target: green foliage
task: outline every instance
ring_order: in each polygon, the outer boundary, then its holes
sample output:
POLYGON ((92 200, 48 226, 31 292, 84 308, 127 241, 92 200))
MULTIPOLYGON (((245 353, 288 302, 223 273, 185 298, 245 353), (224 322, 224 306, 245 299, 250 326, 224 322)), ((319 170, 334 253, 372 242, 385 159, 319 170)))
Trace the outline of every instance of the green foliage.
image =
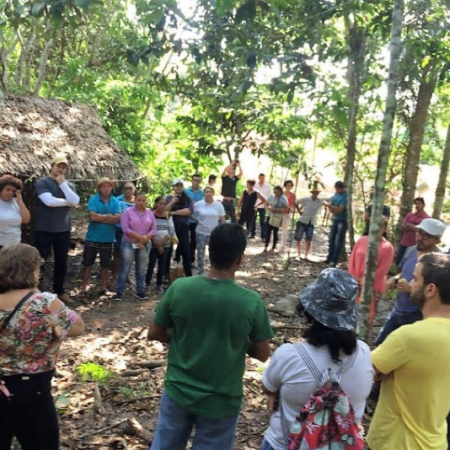
POLYGON ((95 381, 102 385, 106 384, 115 374, 113 371, 109 370, 98 364, 92 362, 88 362, 77 366, 76 370, 79 375, 83 381, 95 381))

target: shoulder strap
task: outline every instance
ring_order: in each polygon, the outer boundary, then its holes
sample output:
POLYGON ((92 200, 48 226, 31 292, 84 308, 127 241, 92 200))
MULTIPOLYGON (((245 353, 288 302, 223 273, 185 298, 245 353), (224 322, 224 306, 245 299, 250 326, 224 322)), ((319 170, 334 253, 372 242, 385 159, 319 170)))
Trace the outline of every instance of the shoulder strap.
POLYGON ((13 317, 17 312, 24 304, 34 293, 34 291, 30 291, 25 295, 15 307, 14 309, 7 317, 3 322, 0 328, 0 333, 6 328, 13 317))

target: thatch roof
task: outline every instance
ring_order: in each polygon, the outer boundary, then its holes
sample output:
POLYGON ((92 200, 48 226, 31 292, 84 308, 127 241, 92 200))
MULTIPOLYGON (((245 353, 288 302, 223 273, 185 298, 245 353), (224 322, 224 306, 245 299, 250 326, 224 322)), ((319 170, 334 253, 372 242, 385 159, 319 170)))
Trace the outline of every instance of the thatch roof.
POLYGON ((35 97, 6 95, 4 101, 0 105, 0 172, 33 177, 41 177, 48 174, 50 164, 54 157, 63 155, 67 157, 70 164, 68 179, 93 181, 102 176, 107 176, 114 180, 130 180, 140 178, 141 174, 129 156, 111 139, 103 128, 99 117, 94 107, 62 101, 35 97))

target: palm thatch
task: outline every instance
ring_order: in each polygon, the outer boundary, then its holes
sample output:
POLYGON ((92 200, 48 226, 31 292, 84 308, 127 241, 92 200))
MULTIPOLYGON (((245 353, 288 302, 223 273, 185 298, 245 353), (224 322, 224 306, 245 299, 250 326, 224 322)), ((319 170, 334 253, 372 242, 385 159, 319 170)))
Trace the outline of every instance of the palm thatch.
POLYGON ((70 164, 69 178, 75 181, 94 181, 103 176, 107 176, 114 180, 133 180, 143 177, 128 155, 111 139, 103 128, 99 117, 95 109, 89 106, 62 101, 35 97, 6 95, 0 106, 0 173, 11 173, 22 177, 37 178, 47 175, 52 160, 57 156, 66 156, 70 164))

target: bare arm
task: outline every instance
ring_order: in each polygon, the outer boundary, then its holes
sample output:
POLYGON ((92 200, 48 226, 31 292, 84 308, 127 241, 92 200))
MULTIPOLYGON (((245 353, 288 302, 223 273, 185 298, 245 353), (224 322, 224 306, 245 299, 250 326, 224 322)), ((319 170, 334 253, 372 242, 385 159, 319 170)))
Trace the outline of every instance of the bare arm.
POLYGON ((267 199, 263 196, 257 191, 255 192, 257 192, 257 196, 260 201, 264 203, 266 203, 267 199))
POLYGON ((237 208, 240 209, 242 206, 243 199, 244 193, 243 191, 239 199, 237 208))
POLYGON ((222 224, 226 222, 225 217, 226 216, 219 216, 219 219, 222 224))
POLYGON ((154 320, 152 320, 150 326, 148 333, 148 339, 151 340, 155 340, 159 341, 163 343, 168 343, 170 342, 172 333, 171 330, 161 327, 155 324, 154 320))
POLYGON ((175 211, 170 211, 170 216, 177 216, 175 215, 182 216, 190 216, 192 213, 190 209, 188 208, 183 208, 183 209, 175 211))
POLYGON ((22 220, 22 224, 28 224, 30 221, 31 216, 29 211, 24 203, 22 197, 21 192, 20 190, 16 190, 16 194, 17 204, 18 204, 21 217, 22 220))
MULTIPOLYGON (((68 337, 75 337, 80 335, 84 332, 85 328, 85 326, 84 322, 82 318, 79 314, 77 314, 77 318, 75 322, 69 330, 67 334, 68 337)), ((60 300, 58 298, 51 302, 49 309, 52 313, 56 313, 63 308, 64 308, 64 303, 60 300)))
POLYGON ((117 223, 120 221, 121 215, 119 214, 99 214, 93 211, 90 211, 89 214, 90 219, 94 222, 100 222, 104 223, 113 224, 117 223))
POLYGON ((270 352, 269 341, 265 339, 265 341, 256 342, 248 341, 247 348, 247 354, 251 357, 259 360, 263 362, 267 360, 270 356, 270 352))
POLYGON ((231 163, 230 165, 225 168, 221 176, 224 177, 228 175, 228 170, 233 167, 231 163))
POLYGON ((237 163, 237 167, 238 171, 236 175, 236 178, 240 179, 243 175, 242 167, 241 167, 240 163, 237 163))

